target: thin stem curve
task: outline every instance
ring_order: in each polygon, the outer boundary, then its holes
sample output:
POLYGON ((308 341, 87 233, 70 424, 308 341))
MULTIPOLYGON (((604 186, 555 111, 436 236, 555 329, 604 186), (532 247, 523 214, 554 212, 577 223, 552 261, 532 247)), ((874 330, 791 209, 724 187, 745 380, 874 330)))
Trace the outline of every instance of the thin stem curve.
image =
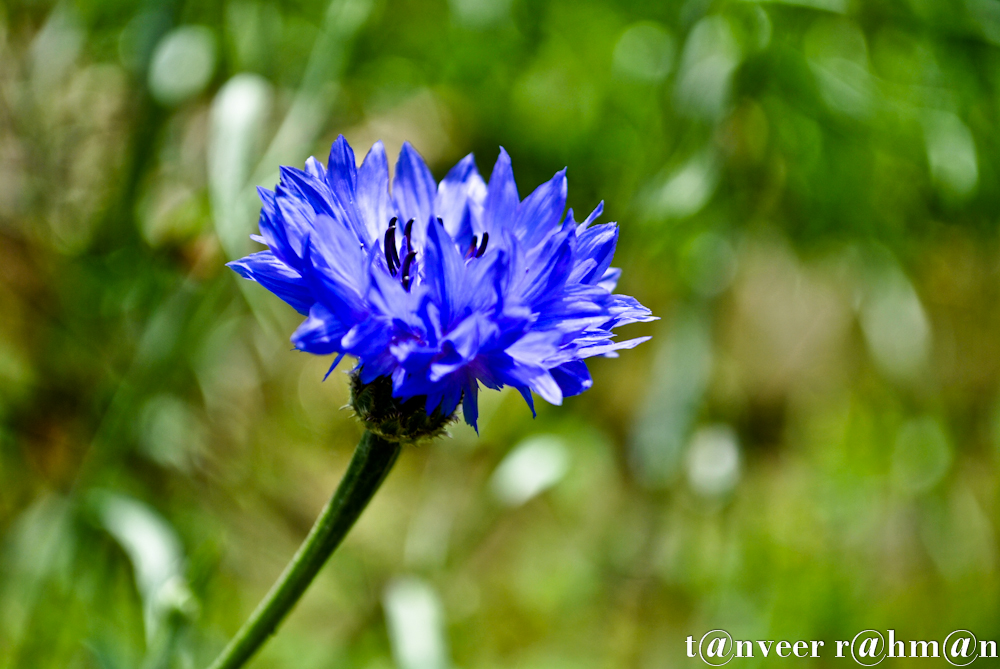
POLYGON ((243 666, 273 633, 307 588, 328 558, 334 552, 381 485, 399 455, 401 444, 385 440, 366 430, 360 441, 347 470, 336 491, 321 513, 304 541, 280 577, 244 625, 208 669, 236 669, 243 666))

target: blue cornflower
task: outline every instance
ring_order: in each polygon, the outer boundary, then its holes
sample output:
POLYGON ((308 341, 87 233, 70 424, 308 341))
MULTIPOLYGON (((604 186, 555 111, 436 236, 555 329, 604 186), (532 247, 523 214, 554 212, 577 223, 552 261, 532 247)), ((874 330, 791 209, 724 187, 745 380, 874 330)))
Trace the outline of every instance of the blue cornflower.
POLYGON ((518 389, 534 413, 531 390, 555 405, 593 385, 584 359, 596 355, 615 357, 617 350, 634 347, 649 337, 613 342, 614 327, 655 318, 633 297, 612 294, 621 270, 610 267, 619 234, 615 223, 591 225, 603 210, 603 202, 581 223, 575 222, 572 209, 565 214, 567 186, 565 168, 522 201, 518 194, 508 154, 501 148, 488 187, 479 174, 471 154, 463 158, 438 185, 421 157, 409 144, 402 145, 390 193, 387 157, 381 141, 373 145, 359 169, 349 143, 340 135, 332 148, 326 168, 310 157, 304 171, 283 166, 276 190, 261 189, 260 235, 251 236, 270 248, 228 264, 243 277, 258 282, 307 317, 291 338, 297 349, 316 354, 337 354, 330 371, 348 354, 358 358, 355 374, 363 385, 384 377, 391 380, 392 396, 401 400, 426 396, 425 411, 450 416, 461 401, 466 422, 476 427, 479 383, 496 390, 507 384, 518 389))

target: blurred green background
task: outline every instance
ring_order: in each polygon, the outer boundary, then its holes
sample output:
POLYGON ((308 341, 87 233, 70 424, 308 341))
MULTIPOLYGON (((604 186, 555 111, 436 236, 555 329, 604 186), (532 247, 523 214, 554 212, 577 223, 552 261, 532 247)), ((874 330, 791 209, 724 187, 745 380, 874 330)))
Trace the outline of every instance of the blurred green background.
POLYGON ((330 361, 291 351, 288 339, 300 317, 258 286, 238 280, 222 263, 255 249, 256 184, 274 185, 279 164, 300 165, 343 132, 360 156, 380 137, 393 155, 409 139, 440 176, 470 150, 488 175, 500 144, 511 153, 522 196, 568 165, 571 207, 584 214, 604 198, 607 219, 621 222, 621 291, 636 296, 663 319, 622 333, 654 339, 616 360, 593 360, 594 389, 558 408, 542 406, 535 421, 516 393, 484 393, 480 437, 463 425, 438 442, 407 450, 375 502, 253 667, 390 669, 505 668, 659 668, 701 664, 684 657, 684 638, 718 627, 749 639, 827 639, 827 658, 810 666, 833 666, 831 642, 872 626, 906 639, 941 638, 957 627, 1000 638, 997 537, 1000 452, 1000 189, 1000 2, 989 0, 846 0, 637 2, 606 0, 303 0, 207 2, 5 0, 0 7, 0 668, 191 668, 207 666, 277 577, 339 479, 361 430, 346 410, 347 376, 320 381, 330 361))

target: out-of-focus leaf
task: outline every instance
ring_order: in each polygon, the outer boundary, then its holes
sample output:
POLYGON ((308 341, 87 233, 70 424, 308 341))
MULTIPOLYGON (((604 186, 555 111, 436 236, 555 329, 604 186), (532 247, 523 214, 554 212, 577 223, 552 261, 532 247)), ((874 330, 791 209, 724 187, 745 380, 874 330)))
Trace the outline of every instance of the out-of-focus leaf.
POLYGON ((164 104, 177 104, 201 92, 208 83, 215 69, 216 51, 215 39, 211 30, 203 26, 183 26, 172 31, 163 37, 154 50, 149 75, 149 85, 153 97, 164 104))
POLYGON ((491 477, 491 485, 494 496, 503 504, 509 506, 519 506, 558 483, 568 471, 570 460, 570 452, 562 438, 554 435, 536 435, 515 446, 498 466, 491 477))
POLYGON ((694 313, 686 313, 676 318, 671 328, 658 339, 658 349, 651 373, 651 383, 630 437, 629 451, 630 463, 638 480, 655 487, 665 486, 677 475, 683 453, 683 448, 693 424, 709 380, 713 362, 708 326, 703 317, 694 313))
POLYGON ((92 494, 92 501, 102 526, 118 543, 129 557, 134 571, 136 586, 142 599, 147 638, 150 642, 157 634, 167 615, 176 612, 191 613, 194 602, 185 577, 185 559, 182 545, 175 531, 165 519, 145 504, 121 494, 104 491, 97 491, 92 494))
POLYGON ((253 230, 255 204, 249 199, 246 189, 263 141, 264 126, 272 101, 272 90, 267 81, 257 75, 239 74, 230 79, 218 92, 212 106, 208 151, 209 183, 212 200, 213 215, 220 240, 229 258, 241 257, 250 247, 249 235, 253 230))
POLYGON ((393 654, 398 669, 447 669, 451 666, 445 630, 444 612, 438 595, 429 584, 415 577, 397 577, 387 585, 383 594, 383 602, 393 654))

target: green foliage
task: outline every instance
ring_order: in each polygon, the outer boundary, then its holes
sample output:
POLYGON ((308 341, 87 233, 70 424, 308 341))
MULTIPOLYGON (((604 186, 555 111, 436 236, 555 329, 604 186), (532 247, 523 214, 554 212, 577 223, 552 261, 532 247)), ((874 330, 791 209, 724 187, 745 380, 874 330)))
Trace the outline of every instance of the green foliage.
POLYGON ((409 139, 438 174, 471 150, 487 175, 501 143, 511 154, 523 195, 564 166, 570 168, 570 204, 583 216, 604 198, 608 220, 620 222, 623 288, 664 320, 630 327, 655 339, 613 362, 593 361, 594 389, 532 419, 518 396, 484 391, 479 436, 458 424, 447 438, 406 450, 384 489, 254 667, 662 667, 682 663, 685 636, 724 626, 738 638, 848 639, 863 628, 896 629, 899 638, 940 638, 957 627, 998 639, 997 459, 1000 452, 997 178, 1000 167, 1000 18, 991 0, 814 0, 639 3, 562 0, 361 0, 201 3, 12 0, 0 10, 0 667, 200 667, 216 655, 281 571, 338 481, 362 429, 347 410, 350 379, 338 371, 321 381, 330 362, 288 350, 297 315, 222 265, 253 248, 256 185, 274 185, 278 166, 323 156, 339 132, 360 150, 381 137, 391 153, 409 139))

